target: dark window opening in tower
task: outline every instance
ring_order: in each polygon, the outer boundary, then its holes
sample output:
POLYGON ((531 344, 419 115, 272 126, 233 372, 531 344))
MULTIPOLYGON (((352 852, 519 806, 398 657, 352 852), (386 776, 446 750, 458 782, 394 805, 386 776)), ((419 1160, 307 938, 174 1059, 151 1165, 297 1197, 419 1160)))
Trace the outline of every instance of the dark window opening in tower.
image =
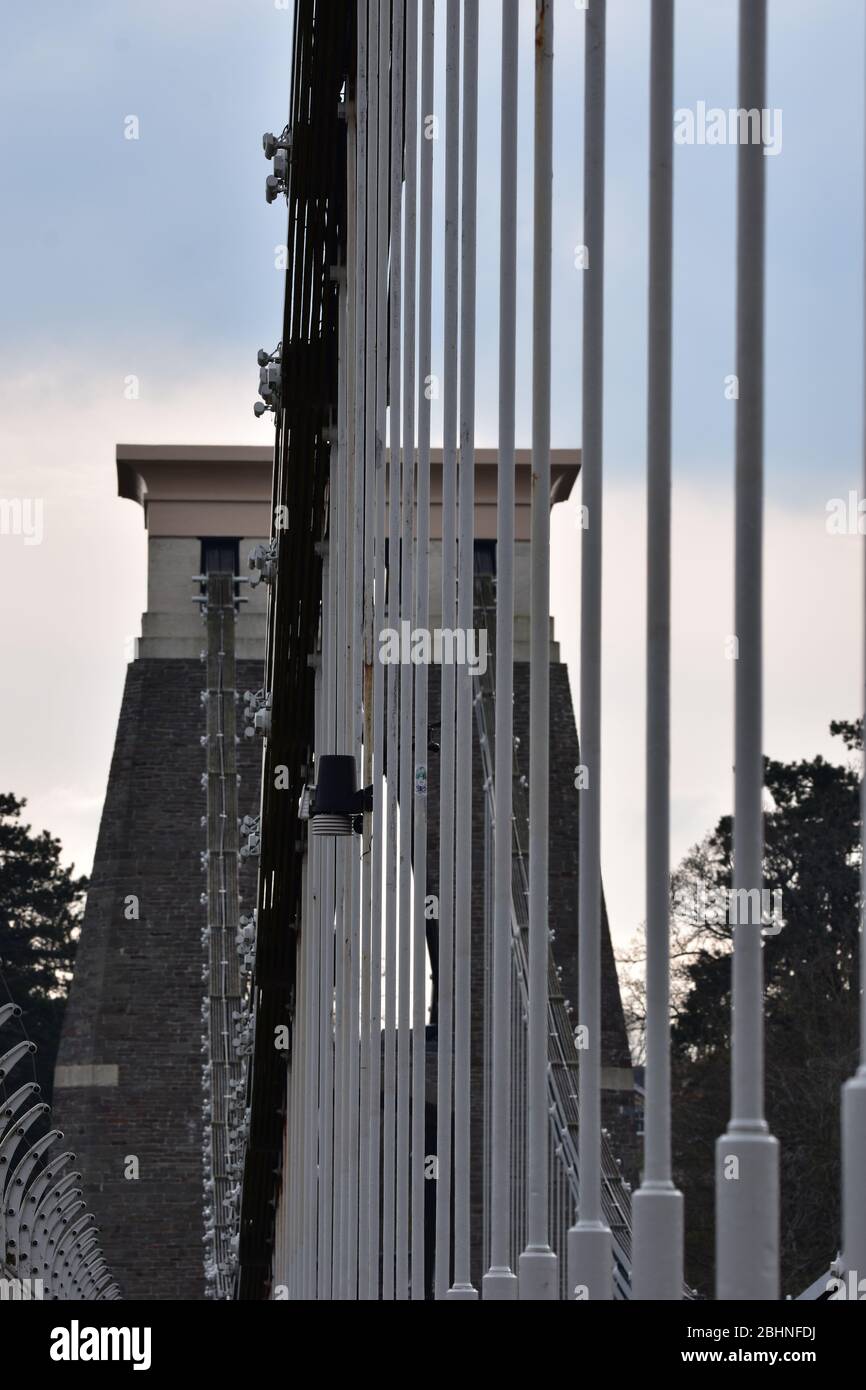
POLYGON ((496 541, 488 539, 476 539, 474 545, 474 562, 476 575, 495 575, 497 571, 496 558, 496 541))
POLYGON ((201 543, 202 547, 201 572, 203 575, 213 572, 230 573, 237 578, 239 574, 239 539, 223 538, 204 538, 201 543))

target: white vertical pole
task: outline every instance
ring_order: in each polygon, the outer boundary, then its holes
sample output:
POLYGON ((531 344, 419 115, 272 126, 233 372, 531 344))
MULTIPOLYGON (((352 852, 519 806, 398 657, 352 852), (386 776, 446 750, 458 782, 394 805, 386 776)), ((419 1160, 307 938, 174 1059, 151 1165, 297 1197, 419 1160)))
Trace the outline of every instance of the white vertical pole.
POLYGON ((373 674, 373 756, 374 778, 370 1025, 370 1253, 368 1273, 369 1298, 380 1297, 381 1200, 380 1195, 381 1149, 382 1005, 382 875, 386 827, 383 771, 385 752, 385 686, 383 665, 379 657, 380 635, 386 623, 385 583, 386 493, 387 340, 389 158, 390 46, 391 40, 390 5, 384 0, 379 11, 379 127, 377 238, 375 468, 375 596, 373 674))
MULTIPOLYGON (((308 951, 310 963, 309 1063, 308 1080, 307 1168, 309 1196, 307 1206, 307 1299, 316 1300, 318 1284, 319 1126, 319 1083, 321 1052, 321 991, 320 987, 321 959, 319 944, 321 937, 321 846, 315 837, 308 835, 306 867, 307 875, 307 908, 302 929, 308 933, 308 951)), ((315 705, 316 747, 320 736, 321 720, 321 666, 316 662, 315 679, 315 705)))
MULTIPOLYGON (((454 1283, 447 1296, 452 1301, 474 1301, 479 1297, 470 1280, 470 1187, 471 1009, 473 704, 472 675, 467 661, 456 670, 457 724, 456 801, 454 1090, 454 1283)), ((458 628, 465 636, 468 651, 470 633, 474 628, 474 503, 476 307, 479 19, 478 0, 464 0, 462 243, 461 262, 459 532, 458 628)))
MULTIPOLYGON (((347 184, 346 267, 341 306, 344 371, 341 399, 343 418, 343 449, 338 506, 341 513, 340 538, 340 638, 338 688, 338 753, 354 756, 354 638, 353 581, 354 513, 351 502, 358 444, 356 433, 355 372, 357 217, 357 83, 352 83, 347 94, 347 184)), ((354 836, 340 847, 342 887, 342 937, 340 945, 343 956, 342 1036, 341 1183, 341 1239, 338 1296, 343 1300, 354 1298, 353 1273, 353 1231, 355 1220, 352 1187, 353 1154, 352 1145, 353 1112, 358 1090, 353 1091, 353 1064, 357 1043, 357 1026, 353 976, 355 965, 355 923, 354 866, 357 856, 357 840, 354 836)))
MULTIPOLYGON (((358 179, 360 84, 358 79, 349 109, 348 142, 348 185, 346 331, 346 455, 340 502, 344 517, 343 610, 345 666, 342 752, 356 757, 363 737, 360 719, 356 730, 356 710, 361 700, 361 674, 358 653, 360 623, 356 621, 356 555, 359 544, 359 528, 363 523, 363 509, 354 507, 363 446, 363 421, 359 435, 359 391, 356 350, 359 300, 358 246, 365 214, 358 179)), ((358 840, 354 835, 347 848, 344 872, 345 919, 344 924, 346 963, 344 968, 345 1006, 345 1077, 344 1272, 342 1280, 342 1298, 356 1298, 357 1212, 358 1048, 359 1043, 358 988, 359 933, 358 928, 358 840)))
POLYGON ((300 1297, 305 1300, 315 1297, 315 1212, 316 1191, 315 1164, 318 1080, 315 1070, 318 1052, 317 983, 314 962, 317 953, 314 947, 313 910, 314 897, 313 850, 312 838, 308 837, 302 876, 303 907, 301 917, 301 929, 306 938, 304 951, 306 984, 304 1083, 304 1192, 301 1217, 302 1227, 302 1280, 300 1297))
MULTIPOLYGON (((428 668, 421 664, 415 673, 414 770, 414 843, 412 1061, 412 1232, 411 1289, 413 1302, 425 1299, 425 1184, 427 968, 426 925, 427 856, 427 817, 428 668)), ((434 144, 428 121, 433 116, 435 7, 434 0, 423 0, 422 29, 419 291, 417 540, 415 581, 416 627, 427 631, 429 620, 429 523, 431 403, 429 384, 432 368, 432 205, 434 144)))
MULTIPOLYGON (((393 1300, 395 1288, 396 1152, 396 1073, 398 810, 399 766, 400 667, 392 662, 387 669, 387 765, 388 783, 387 816, 384 1071, 383 1104, 383 1217, 382 1224, 383 1300, 393 1300)), ((401 202, 403 150, 403 44, 405 0, 392 0, 390 188, 390 250, 389 393, 390 459, 388 475, 388 544, 387 619, 389 628, 399 630, 399 608, 402 470, 401 465, 401 331, 402 285, 401 202)))
POLYGON ((579 1092, 579 1221, 569 1233, 569 1296, 573 1298, 576 1290, 593 1301, 612 1299, 612 1236, 603 1216, 601 1200, 601 1010, 600 1006, 601 932, 600 812, 602 572, 604 257, 606 0, 589 0, 585 28, 584 237, 590 262, 584 276, 582 498, 589 517, 582 550, 580 717, 581 761, 587 770, 588 784, 581 792, 579 860, 579 1025, 587 1031, 580 1055, 579 1092))
MULTIPOLYGON (((281 1172, 292 1174, 291 1185, 284 1186, 278 1200, 275 1221, 276 1226, 274 1268, 270 1298, 275 1299, 275 1286, 281 1284, 287 1287, 286 1297, 290 1301, 294 1298, 295 1273, 294 1269, 296 1201, 301 1174, 300 1166, 295 1157, 295 1139, 298 1132, 297 1119, 294 1106, 295 1090, 292 1084, 291 1073, 296 1048, 300 1047, 298 1035, 295 1030, 292 1051, 289 1055, 283 1101, 286 1117, 281 1156, 281 1172)), ((300 980, 296 977, 293 1018, 293 1029, 297 1030, 301 995, 300 980)), ((295 957, 296 970, 301 961, 296 950, 295 957)))
POLYGON ((680 1300, 683 1288, 683 1202, 671 1179, 669 919, 670 889, 670 675, 671 603, 671 397, 672 305, 674 0, 653 0, 651 26, 650 127, 650 214, 648 370, 647 708, 646 763, 646 946, 647 1045, 644 1180, 633 1201, 633 1251, 632 1294, 636 1300, 680 1300))
MULTIPOLYGON (((410 1145, 409 1134, 411 1005, 413 749, 412 742, 413 667, 407 664, 401 668, 400 751, 399 1017, 398 1029, 396 1273, 396 1298, 403 1301, 409 1299, 409 1199, 410 1145)), ((412 624, 414 613, 413 577, 415 416, 417 228, 417 152, 418 0, 406 0, 404 297, 403 402, 403 464, 400 601, 401 619, 412 624)))
POLYGON ((550 492, 553 110, 553 0, 536 0, 535 41, 532 487, 531 556, 529 915, 528 1125, 527 1242, 519 1260, 519 1295, 521 1300, 554 1300, 558 1293, 558 1261, 549 1244, 549 1132, 547 1059, 549 930, 548 926, 550 574, 550 492))
POLYGON ((490 1265, 481 1285, 484 1300, 516 1300, 518 1281, 511 1268, 511 1109, 512 841, 514 550, 517 220, 518 68, 519 0, 504 0, 502 48, 500 273, 499 422, 496 653, 494 882, 492 1015, 490 1265))
MULTIPOLYGON (((377 180, 379 137, 379 0, 359 0, 359 33, 367 32, 367 48, 359 53, 359 63, 364 63, 368 115, 363 160, 363 183, 367 217, 363 265, 365 300, 358 322, 359 372, 364 381, 364 529, 362 584, 356 603, 362 602, 364 667, 362 682, 363 730, 363 786, 369 786, 373 778, 373 668, 375 646, 373 628, 374 574, 373 544, 375 531, 377 334, 376 329, 377 280, 377 198, 371 194, 377 180)), ((372 954, 373 842, 372 815, 365 814, 362 865, 360 1111, 359 1132, 359 1299, 370 1298, 371 1261, 372 1157, 371 1135, 374 1107, 371 1076, 373 1047, 371 1020, 373 981, 379 989, 379 964, 374 967, 372 954)), ((378 1113, 379 1097, 375 1095, 375 1108, 378 1113)), ((374 1181, 378 1190, 378 1170, 374 1181)))
POLYGON ((288 1209, 288 1222, 286 1233, 288 1267, 287 1280, 289 1301, 299 1298, 298 1277, 298 1259, 300 1248, 300 1237, 297 1224, 303 1180, 303 1162, 298 1149, 303 1124, 297 1110, 299 1091, 295 1069, 303 1057, 304 1004, 303 997, 303 961, 299 937, 295 944, 295 966, 296 974, 293 1025, 294 1032, 288 1077, 287 1097, 288 1151, 285 1171, 291 1174, 290 1184, 283 1191, 283 1209, 288 1209))
MULTIPOLYGON (((328 529, 328 547, 331 554, 331 595, 331 620, 334 625, 331 640, 331 673, 332 729, 331 752, 345 753, 345 690, 346 686, 345 631, 346 528, 350 514, 343 506, 343 482, 346 472, 346 314, 346 269, 339 270, 338 325, 338 380, 336 384, 336 449, 331 448, 331 479, 328 484, 331 519, 328 529)), ((340 838, 334 842, 334 1241, 332 1298, 346 1298, 342 1288, 346 1273, 345 1223, 346 1131, 346 1032, 350 1023, 347 1009, 349 962, 346 947, 346 909, 346 839, 340 838)))
MULTIPOLYGON (((443 663, 441 680, 439 930, 439 984, 437 1134, 438 1174, 436 1222, 436 1298, 445 1299, 450 1282, 452 1158, 453 966, 455 711, 454 667, 443 663)), ((446 186, 444 286, 445 306, 443 395, 442 552, 442 629, 456 627, 456 516, 459 227, 460 61, 460 0, 447 0, 446 96, 446 186)))
MULTIPOLYGON (((397 875, 399 678, 397 666, 389 663, 386 674, 387 697, 386 714, 387 763, 387 832, 385 840, 385 900, 384 1001, 382 1110, 382 1244, 383 1300, 390 1301, 394 1299, 396 1174, 395 1167, 396 1117, 396 1049, 397 875)), ((398 584, 392 567, 399 547, 392 544, 395 529, 399 532, 399 519, 393 517, 393 502, 389 502, 389 550, 387 627, 399 630, 399 611, 394 609, 398 584)), ((392 434, 388 486, 391 493, 398 487, 399 464, 394 460, 399 451, 392 434)))
MULTIPOLYGON (((355 242, 354 266, 350 255, 350 342, 355 345, 350 367, 350 408, 353 413, 353 436, 349 451, 350 484, 347 476, 346 506, 348 515, 351 498, 353 520, 351 545, 349 619, 351 681, 347 683, 347 725, 351 750, 358 759, 363 742, 363 678, 364 486, 366 361, 365 340, 367 201, 367 7, 363 0, 358 0, 354 178, 355 200, 354 230, 355 242)), ((353 843, 351 862, 350 965, 350 1023, 348 1161, 348 1248, 347 1252, 348 1298, 356 1299, 358 1290, 360 1039, 361 872, 357 843, 353 843)), ((359 762, 357 773, 358 785, 363 786, 363 765, 359 762)))
MULTIPOLYGON (((290 1191, 293 1208, 292 1247, 292 1275, 290 1297, 294 1302, 302 1300, 306 1293, 304 1260, 306 1249, 305 1230, 307 1187, 306 1114, 306 1072, 310 1037, 308 982, 308 957, 306 933, 302 929, 297 942, 298 999, 292 1060, 293 1122, 293 1165, 290 1191)), ((302 873, 301 901, 306 902, 305 873, 302 873)))
POLYGON ((526 1226, 525 1182, 527 1115, 526 1105, 527 1083, 526 1056, 527 1049, 526 1026, 528 1020, 521 997, 513 991, 514 1005, 514 1026, 512 1036, 514 1041, 512 1075, 516 1102, 512 1108, 514 1119, 514 1140, 512 1146, 514 1170, 512 1185, 515 1217, 512 1244, 516 1258, 515 1263, 519 1264, 519 1252, 525 1242, 526 1226))
MULTIPOLYGON (((860 920, 860 1063, 857 1073, 842 1088, 842 1171, 843 1259, 846 1270, 856 1270, 859 1278, 866 1278, 866 1116, 866 765, 861 785, 862 851, 860 920)), ((866 496, 866 258, 864 258, 864 366, 863 399, 864 406, 863 489, 866 496)), ((866 664, 864 664, 864 711, 866 711, 866 664)), ((866 545, 864 545, 864 580, 866 580, 866 545)), ((860 620, 866 615, 866 601, 860 620)), ((864 663, 866 663, 866 642, 864 642, 864 663)), ((864 602, 866 598, 866 583, 864 583, 864 602)), ((866 738, 866 716, 863 729, 866 738)))
MULTIPOLYGON (((317 1287, 319 1300, 331 1301, 333 1217, 333 1091, 334 1069, 333 1004, 334 974, 334 840, 325 839, 319 852, 321 894, 317 925, 321 952, 320 987, 319 1155, 318 1274, 317 1287)), ((330 602, 330 577, 332 565, 328 542, 322 571, 322 650, 319 671, 321 686, 320 709, 321 721, 317 736, 317 749, 327 754, 332 747, 333 706, 331 691, 333 614, 330 602)))
MULTIPOLYGON (((763 879, 763 752, 762 748, 764 285, 765 245, 765 161, 762 143, 742 143, 738 155, 737 257, 737 373, 739 384, 736 431, 735 620, 739 648, 735 669, 734 903, 742 902, 741 890, 757 890, 760 902, 763 879)), ((763 981, 761 912, 756 922, 739 922, 734 929, 732 1004, 732 1113, 726 1134, 718 1140, 716 1151, 717 1295, 718 1300, 776 1300, 779 1293, 779 1148, 764 1119, 763 981)), ((766 103, 766 0, 740 0, 740 108, 764 110, 766 103)))

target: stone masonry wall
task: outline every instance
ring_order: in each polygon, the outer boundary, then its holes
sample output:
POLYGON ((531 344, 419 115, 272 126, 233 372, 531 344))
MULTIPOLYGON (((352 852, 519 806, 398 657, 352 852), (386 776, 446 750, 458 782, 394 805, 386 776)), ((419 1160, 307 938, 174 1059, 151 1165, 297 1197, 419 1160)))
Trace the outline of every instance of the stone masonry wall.
MULTIPOLYGON (((202 828, 205 714, 199 700, 206 673, 198 660, 145 659, 129 666, 70 999, 56 1068, 55 1119, 79 1159, 109 1265, 126 1299, 196 1300, 203 1297, 201 1018, 204 909, 199 899, 207 884, 198 859, 207 842, 202 828), (125 1176, 133 1158, 138 1161, 138 1178, 125 1176), (138 898, 138 920, 131 916, 131 898, 138 898)), ((245 740, 238 749, 241 771, 239 815, 258 813, 261 745, 245 740)), ((239 662, 238 690, 261 686, 261 663, 239 662)), ((254 906, 255 861, 240 871, 244 907, 254 906)))

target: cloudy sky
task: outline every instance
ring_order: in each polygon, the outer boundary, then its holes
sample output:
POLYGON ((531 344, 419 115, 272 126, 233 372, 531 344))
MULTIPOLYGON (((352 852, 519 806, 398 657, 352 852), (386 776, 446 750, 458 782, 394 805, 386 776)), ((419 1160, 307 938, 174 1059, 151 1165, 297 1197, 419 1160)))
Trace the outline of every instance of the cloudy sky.
MULTIPOLYGON (((0 233, 0 499, 43 499, 43 544, 0 534, 0 786, 28 798, 30 818, 62 838, 66 857, 86 872, 92 857, 127 662, 145 602, 145 540, 140 509, 115 497, 115 442, 262 443, 272 427, 254 422, 255 350, 279 337, 282 285, 274 250, 285 239, 284 208, 265 206, 261 133, 286 122, 291 56, 291 13, 269 0, 46 0, 5 10, 0 37, 0 166, 5 201, 0 233), (139 378, 139 399, 124 397, 128 377, 139 378), (129 116, 137 117, 139 139, 123 138, 129 116)), ((857 538, 827 534, 827 503, 860 487, 862 394, 863 0, 770 0, 769 103, 781 111, 782 151, 768 160, 767 643, 766 751, 781 758, 832 752, 828 721, 857 713, 862 623, 857 538)), ((725 646, 732 629, 733 410, 724 381, 734 370, 735 150, 702 145, 676 149, 675 422, 674 854, 677 859, 732 805, 732 669, 725 646)), ((647 203, 648 0, 609 0, 607 256, 603 867, 615 938, 624 943, 642 919, 647 203)), ((580 444, 580 275, 573 258, 581 237, 582 16, 571 0, 556 0, 556 84, 554 443, 580 444)), ((478 443, 497 440, 498 2, 481 0, 482 50, 478 443)), ((678 0, 676 107, 736 106, 736 0, 678 0)), ((531 8, 524 2, 521 163, 519 436, 529 441, 531 270, 531 8)), ((576 498, 554 516, 554 613, 576 688, 580 541, 576 498)), ((437 148, 437 218, 441 229, 441 147, 437 148)))

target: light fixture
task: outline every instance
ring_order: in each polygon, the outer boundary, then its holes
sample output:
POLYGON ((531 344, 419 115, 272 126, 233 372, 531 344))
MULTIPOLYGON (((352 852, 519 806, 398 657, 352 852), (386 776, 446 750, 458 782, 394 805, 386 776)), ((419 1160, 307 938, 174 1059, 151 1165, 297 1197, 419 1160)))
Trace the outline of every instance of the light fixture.
POLYGON ((281 360, 282 344, 278 344, 277 348, 270 354, 264 349, 260 349, 257 355, 257 359, 260 370, 260 395, 267 406, 276 407, 279 400, 282 380, 281 373, 281 360))
POLYGON ((250 588, 256 588, 262 583, 271 584, 275 578, 277 562, 277 543, 275 539, 266 544, 257 544, 250 553, 248 563, 252 574, 250 580, 250 588))
POLYGON ((292 142, 292 135, 287 125, 279 137, 267 131, 263 137, 263 148, 266 159, 273 162, 274 173, 266 179, 266 199, 269 204, 274 202, 281 193, 287 195, 290 157, 292 142))
POLYGON ((373 787, 356 790, 356 767, 354 755, 323 755, 317 761, 317 782, 310 810, 311 827, 313 835, 342 837, 363 831, 363 812, 373 810, 373 787))

